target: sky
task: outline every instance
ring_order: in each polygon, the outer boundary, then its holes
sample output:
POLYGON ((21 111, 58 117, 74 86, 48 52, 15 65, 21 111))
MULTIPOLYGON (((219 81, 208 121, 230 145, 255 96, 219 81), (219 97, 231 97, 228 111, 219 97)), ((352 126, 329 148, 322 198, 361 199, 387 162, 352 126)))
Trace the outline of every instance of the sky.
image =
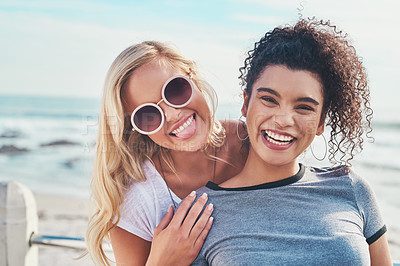
POLYGON ((400 113, 400 91, 398 87, 400 83, 400 54, 399 50, 400 34, 400 2, 395 0, 329 0, 281 0, 277 1, 263 0, 203 0, 146 1, 142 0, 60 0, 56 1, 44 0, 11 1, 0 0, 0 94, 101 98, 103 84, 107 70, 114 59, 122 50, 133 44, 147 40, 155 40, 173 44, 187 57, 196 61, 201 72, 217 91, 220 102, 240 103, 239 69, 242 65, 248 51, 263 34, 277 26, 294 23, 298 19, 299 7, 303 17, 314 16, 320 19, 328 19, 350 35, 353 43, 363 60, 368 72, 374 109, 380 110, 380 114, 400 113))

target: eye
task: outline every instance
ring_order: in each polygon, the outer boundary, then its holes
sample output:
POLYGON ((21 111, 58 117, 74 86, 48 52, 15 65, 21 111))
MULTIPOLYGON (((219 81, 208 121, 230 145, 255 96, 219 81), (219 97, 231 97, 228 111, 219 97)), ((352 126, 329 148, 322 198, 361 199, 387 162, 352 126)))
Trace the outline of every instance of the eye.
POLYGON ((267 96, 262 96, 261 99, 265 102, 270 103, 277 104, 277 102, 274 98, 267 96))
POLYGON ((314 111, 316 110, 312 107, 308 105, 301 105, 296 108, 300 110, 310 111, 314 111))

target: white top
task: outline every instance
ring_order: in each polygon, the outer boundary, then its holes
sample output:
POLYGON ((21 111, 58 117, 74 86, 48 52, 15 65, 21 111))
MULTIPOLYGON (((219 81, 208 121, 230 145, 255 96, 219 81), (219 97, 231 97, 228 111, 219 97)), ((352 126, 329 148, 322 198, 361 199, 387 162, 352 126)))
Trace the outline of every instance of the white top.
POLYGON ((169 205, 175 206, 171 199, 171 195, 177 207, 181 201, 181 199, 168 189, 166 183, 150 161, 146 161, 143 165, 143 169, 147 180, 143 182, 134 182, 126 192, 124 200, 120 207, 120 220, 117 226, 147 241, 152 241, 154 230, 167 212, 169 205))

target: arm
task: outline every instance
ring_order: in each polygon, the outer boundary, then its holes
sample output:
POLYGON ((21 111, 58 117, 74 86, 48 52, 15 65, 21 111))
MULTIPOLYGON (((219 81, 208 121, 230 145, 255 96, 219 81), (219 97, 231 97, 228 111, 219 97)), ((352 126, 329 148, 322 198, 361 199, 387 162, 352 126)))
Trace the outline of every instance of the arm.
POLYGON ((121 228, 116 226, 110 232, 111 242, 114 254, 117 264, 125 265, 129 266, 140 265, 145 265, 148 256, 150 252, 151 243, 121 228))
POLYGON ((149 242, 118 227, 113 228, 110 232, 111 241, 115 257, 117 264, 130 265, 189 265, 196 258, 204 242, 212 224, 212 218, 210 218, 213 209, 212 205, 207 206, 198 220, 198 218, 204 207, 207 201, 207 197, 200 197, 190 209, 195 199, 195 195, 188 195, 178 209, 174 216, 173 209, 170 205, 167 213, 154 231, 153 243, 149 242))
POLYGON ((369 250, 371 263, 372 266, 377 265, 393 265, 389 251, 389 248, 387 239, 386 234, 384 234, 377 240, 369 246, 369 250))

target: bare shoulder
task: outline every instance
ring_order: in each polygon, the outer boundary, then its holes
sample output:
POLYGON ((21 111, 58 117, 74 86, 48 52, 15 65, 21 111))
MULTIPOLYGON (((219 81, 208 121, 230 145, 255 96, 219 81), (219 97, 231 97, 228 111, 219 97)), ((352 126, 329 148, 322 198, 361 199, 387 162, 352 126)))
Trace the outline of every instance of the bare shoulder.
POLYGON ((227 120, 219 120, 222 125, 225 129, 226 133, 226 141, 229 147, 236 148, 241 147, 245 142, 242 140, 245 139, 247 135, 247 129, 245 123, 242 121, 237 119, 235 120, 231 120, 225 119, 227 120))
POLYGON ((224 128, 225 129, 226 137, 225 142, 223 148, 229 150, 230 153, 231 151, 231 149, 235 149, 237 145, 238 143, 239 145, 239 139, 237 136, 236 132, 239 125, 239 121, 237 120, 229 120, 225 119, 227 120, 219 120, 221 124, 224 128))
POLYGON ((218 149, 217 157, 221 159, 227 163, 220 162, 218 167, 221 174, 221 179, 218 181, 224 181, 235 175, 239 173, 243 167, 247 159, 248 153, 248 143, 242 140, 247 134, 245 128, 242 123, 238 120, 220 120, 220 121, 226 132, 226 139, 224 145, 218 149), (241 138, 238 137, 238 133, 241 138))
POLYGON ((230 131, 236 130, 236 128, 239 124, 240 123, 238 119, 226 119, 222 120, 219 120, 219 121, 225 129, 228 132, 232 132, 230 131))

